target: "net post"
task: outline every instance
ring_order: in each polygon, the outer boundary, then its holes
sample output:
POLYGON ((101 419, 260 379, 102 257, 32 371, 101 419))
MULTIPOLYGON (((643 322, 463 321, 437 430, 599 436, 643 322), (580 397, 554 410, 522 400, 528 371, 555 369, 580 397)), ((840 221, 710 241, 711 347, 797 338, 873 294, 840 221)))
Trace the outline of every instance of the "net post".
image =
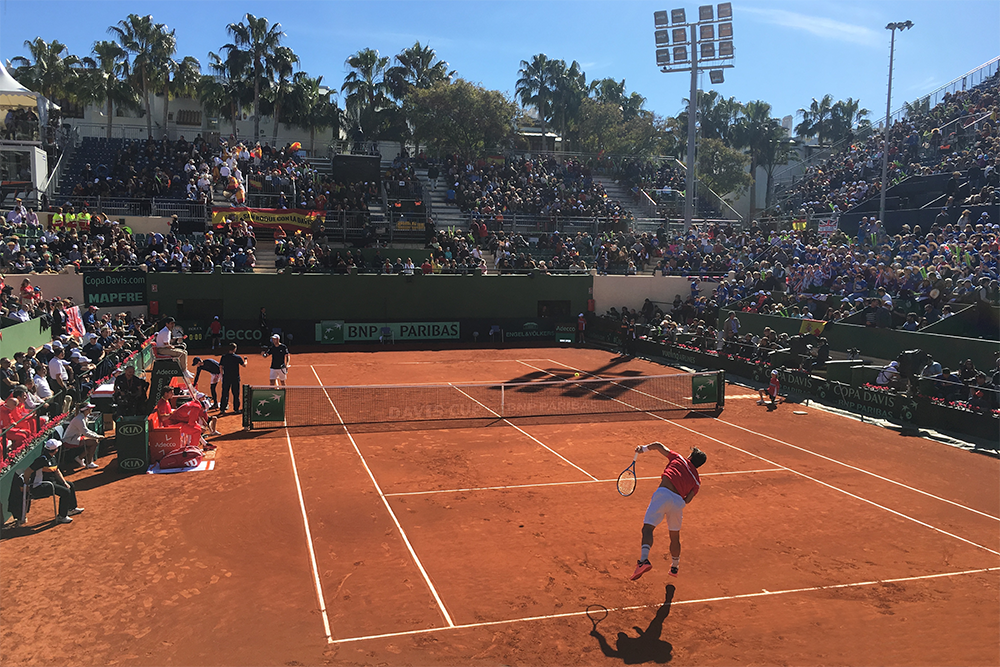
POLYGON ((725 371, 721 369, 717 371, 717 384, 718 388, 717 395, 717 410, 721 411, 725 405, 725 371))
POLYGON ((252 430, 252 413, 250 407, 251 402, 250 399, 251 394, 250 389, 250 385, 245 384, 241 386, 242 392, 242 403, 243 407, 242 412, 242 420, 244 430, 252 430))

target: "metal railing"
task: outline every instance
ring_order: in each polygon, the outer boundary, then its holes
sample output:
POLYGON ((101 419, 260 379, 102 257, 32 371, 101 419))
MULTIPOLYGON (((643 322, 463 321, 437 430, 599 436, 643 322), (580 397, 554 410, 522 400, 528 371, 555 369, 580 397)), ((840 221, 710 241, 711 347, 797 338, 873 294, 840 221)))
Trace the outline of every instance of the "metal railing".
POLYGON ((91 213, 102 212, 111 217, 119 216, 170 217, 177 214, 179 221, 198 221, 207 222, 209 218, 209 205, 198 201, 166 199, 139 199, 123 197, 108 197, 60 196, 52 204, 63 206, 68 203, 78 210, 86 206, 91 213))

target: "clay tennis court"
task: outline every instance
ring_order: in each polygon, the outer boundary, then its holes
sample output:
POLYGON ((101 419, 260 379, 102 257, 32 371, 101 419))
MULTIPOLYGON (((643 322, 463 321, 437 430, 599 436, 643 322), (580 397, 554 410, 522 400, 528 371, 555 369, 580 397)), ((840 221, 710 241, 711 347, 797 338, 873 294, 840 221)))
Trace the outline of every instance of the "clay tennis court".
MULTIPOLYGON (((121 477, 111 456, 101 458, 102 470, 73 475, 87 511, 69 526, 51 526, 51 507, 36 500, 28 529, 2 541, 0 645, 5 664, 158 665, 470 665, 770 664, 991 665, 1000 662, 1000 461, 803 406, 786 404, 768 413, 751 390, 730 384, 719 419, 673 413, 420 424, 292 427, 242 431, 238 415, 222 418, 216 468, 209 472, 121 477), (670 578, 666 530, 660 529, 650 557, 654 570, 632 583, 643 513, 666 460, 657 454, 639 455, 637 492, 623 499, 614 480, 631 461, 633 447, 656 440, 685 453, 695 445, 707 452, 700 493, 685 513, 680 578, 670 578)), ((600 350, 540 349, 293 354, 289 385, 400 384, 527 381, 664 374, 678 371, 642 360, 622 360, 600 350)), ((254 356, 243 381, 266 385, 266 363, 254 356)))

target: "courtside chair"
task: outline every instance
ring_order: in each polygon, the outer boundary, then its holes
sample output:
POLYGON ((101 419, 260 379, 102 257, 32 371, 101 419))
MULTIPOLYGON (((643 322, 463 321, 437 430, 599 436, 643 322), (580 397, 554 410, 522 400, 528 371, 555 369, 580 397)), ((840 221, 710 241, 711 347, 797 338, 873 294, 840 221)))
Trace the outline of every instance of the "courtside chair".
MULTIPOLYGON (((22 498, 21 515, 17 518, 18 522, 18 526, 25 526, 31 503, 33 499, 27 481, 24 481, 27 470, 23 470, 20 474, 22 478, 22 498)), ((49 485, 53 502, 53 521, 58 517, 58 498, 55 492, 55 486, 53 482, 49 481, 42 481, 40 486, 49 485)))
POLYGON ((391 327, 385 326, 380 329, 380 337, 379 339, 382 344, 384 344, 388 341, 394 344, 394 339, 393 332, 391 327))

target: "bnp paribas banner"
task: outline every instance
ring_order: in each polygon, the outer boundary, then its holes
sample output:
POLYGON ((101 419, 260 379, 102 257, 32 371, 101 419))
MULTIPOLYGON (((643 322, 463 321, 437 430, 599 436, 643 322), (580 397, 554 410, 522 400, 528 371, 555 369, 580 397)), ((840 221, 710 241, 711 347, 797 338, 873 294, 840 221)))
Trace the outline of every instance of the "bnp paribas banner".
POLYGON ((255 226, 275 227, 280 226, 286 226, 296 228, 311 229, 315 220, 325 220, 326 211, 299 209, 280 209, 246 208, 236 207, 238 208, 212 208, 212 225, 224 225, 231 216, 238 221, 245 221, 255 226))
POLYGON ((317 342, 332 344, 359 342, 382 342, 416 340, 437 340, 460 339, 460 326, 458 322, 422 322, 400 323, 347 323, 340 321, 325 321, 317 324, 317 342))

